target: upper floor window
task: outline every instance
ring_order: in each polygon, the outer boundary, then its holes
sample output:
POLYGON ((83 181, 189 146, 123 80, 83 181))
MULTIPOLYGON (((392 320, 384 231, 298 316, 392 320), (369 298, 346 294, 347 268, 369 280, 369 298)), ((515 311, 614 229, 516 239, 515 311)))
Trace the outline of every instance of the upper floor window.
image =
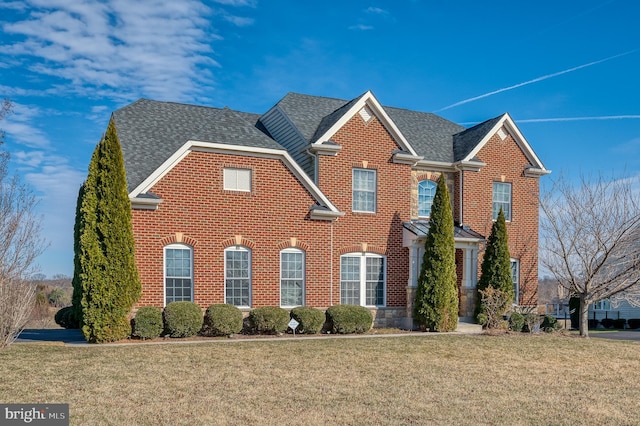
POLYGON ((611 310, 611 306, 610 301, 609 299, 604 299, 593 303, 593 309, 596 310, 601 310, 606 311, 611 310))
POLYGON ((494 182, 493 185, 492 210, 493 220, 496 221, 501 207, 506 221, 511 221, 512 213, 512 187, 511 183, 498 182, 494 182))
POLYGON ((251 307, 251 251, 247 248, 238 246, 234 246, 229 248, 225 249, 225 303, 242 307, 251 307))
POLYGON ((280 254, 280 278, 281 306, 286 307, 304 306, 305 272, 305 255, 302 250, 291 248, 283 250, 280 254))
POLYGON ((514 303, 519 304, 519 297, 520 269, 520 265, 519 260, 515 259, 510 259, 511 267, 511 272, 513 284, 514 292, 514 303))
POLYGON ((193 284, 192 249, 188 246, 181 244, 172 244, 164 247, 164 267, 165 277, 164 282, 165 286, 165 305, 177 301, 193 301, 193 284))
POLYGON ((353 169, 352 186, 352 210, 358 212, 376 212, 376 171, 369 169, 353 169))
POLYGON ((229 168, 224 168, 224 190, 251 192, 251 169, 229 168))
POLYGON ((418 217, 430 217, 431 209, 436 191, 437 185, 436 183, 430 180, 423 180, 418 183, 418 217))
POLYGON ((352 253, 341 256, 340 301, 341 304, 350 304, 366 306, 385 306, 385 288, 386 282, 385 257, 380 255, 369 253, 352 253))

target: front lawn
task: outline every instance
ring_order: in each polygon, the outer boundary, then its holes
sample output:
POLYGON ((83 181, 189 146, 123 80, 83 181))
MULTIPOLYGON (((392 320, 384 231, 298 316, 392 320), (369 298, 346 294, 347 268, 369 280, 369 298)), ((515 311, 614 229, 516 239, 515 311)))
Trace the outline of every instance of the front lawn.
POLYGON ((473 336, 428 334, 400 337, 279 341, 222 341, 192 344, 133 345, 70 347, 33 344, 15 344, 0 353, 0 401, 4 403, 70 403, 71 424, 167 424, 536 424, 635 424, 640 417, 640 346, 634 342, 549 336, 473 336))

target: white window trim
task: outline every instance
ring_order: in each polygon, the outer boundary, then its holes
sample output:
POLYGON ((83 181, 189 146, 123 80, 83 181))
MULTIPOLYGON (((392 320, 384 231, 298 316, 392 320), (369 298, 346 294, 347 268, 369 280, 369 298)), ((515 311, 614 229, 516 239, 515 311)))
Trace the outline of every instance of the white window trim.
POLYGON ((609 299, 603 299, 593 303, 593 310, 596 311, 602 311, 602 312, 611 310, 611 306, 610 301, 609 299))
POLYGON ((224 299, 224 303, 227 304, 228 303, 226 294, 227 284, 227 271, 226 252, 232 252, 241 251, 249 253, 248 258, 248 270, 249 292, 249 305, 233 305, 239 308, 251 308, 252 304, 252 285, 253 287, 252 278, 252 250, 244 246, 232 246, 224 249, 224 294, 223 292, 224 299))
MULTIPOLYGON (((360 304, 358 305, 371 308, 376 307, 386 307, 387 283, 387 256, 371 253, 353 252, 351 253, 346 253, 340 256, 340 293, 342 289, 342 258, 347 257, 353 257, 360 258, 360 304), (366 305, 366 258, 383 258, 383 304, 379 305, 366 305)), ((341 294, 340 299, 341 301, 341 294)))
POLYGON ((359 213, 376 213, 377 211, 377 169, 357 168, 352 168, 352 211, 359 213), (373 192, 373 210, 356 210, 354 206, 354 199, 355 201, 354 193, 356 192, 355 185, 355 171, 364 171, 368 172, 373 173, 374 179, 374 187, 373 191, 365 190, 357 190, 364 192, 373 192))
POLYGON ((253 176, 252 169, 233 167, 224 167, 223 170, 223 186, 224 190, 229 191, 247 192, 251 192, 253 176), (241 172, 248 173, 248 188, 240 188, 238 178, 241 172), (228 180, 227 177, 230 172, 233 172, 233 179, 228 180))
MULTIPOLYGON (((421 218, 428 218, 430 217, 430 213, 427 215, 421 215, 420 213, 421 209, 420 202, 420 184, 424 182, 433 183, 437 188, 437 184, 433 181, 429 179, 423 179, 418 182, 418 217, 421 218)), ((435 200, 435 191, 433 197, 435 200)), ((433 199, 432 201, 432 206, 433 204, 433 199)))
MULTIPOLYGON (((171 243, 173 244, 166 245, 163 249, 163 306, 166 306, 167 294, 166 295, 167 281, 167 249, 173 249, 190 250, 190 255, 191 263, 190 268, 191 290, 191 294, 190 301, 193 302, 195 289, 193 268, 194 261, 193 257, 194 253, 193 247, 185 244, 177 243, 171 243)), ((176 278, 175 276, 170 278, 176 278)))
MULTIPOLYGON (((492 184, 492 205, 491 203, 492 211, 492 221, 496 222, 497 218, 497 214, 495 219, 493 216, 493 207, 495 202, 494 197, 496 192, 495 189, 496 184, 507 185, 509 186, 509 206, 510 210, 508 219, 505 213, 505 222, 511 222, 513 217, 513 186, 511 182, 504 182, 494 181, 492 184)), ((503 215, 505 212, 503 208, 503 215)))
POLYGON ((279 284, 280 294, 280 306, 283 308, 292 308, 306 305, 306 254, 303 250, 296 248, 287 248, 280 251, 280 280, 279 284), (282 284, 283 280, 282 275, 282 253, 298 253, 302 255, 302 305, 282 305, 282 284))
POLYGON ((510 258, 510 265, 512 273, 512 283, 517 284, 514 289, 514 303, 519 306, 520 294, 521 275, 520 272, 520 259, 510 258), (517 278, 517 283, 515 281, 513 275, 513 266, 511 266, 515 263, 516 264, 517 278))

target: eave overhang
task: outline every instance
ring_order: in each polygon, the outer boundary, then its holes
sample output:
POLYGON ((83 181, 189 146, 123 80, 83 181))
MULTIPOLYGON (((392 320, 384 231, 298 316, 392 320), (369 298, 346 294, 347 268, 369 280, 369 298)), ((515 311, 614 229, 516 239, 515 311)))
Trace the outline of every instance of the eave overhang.
POLYGON ((538 178, 542 176, 547 175, 551 173, 551 170, 543 169, 535 167, 530 166, 525 168, 523 174, 525 177, 538 178))
POLYGON ((331 156, 336 156, 342 148, 342 146, 332 141, 328 141, 324 143, 317 142, 310 145, 309 150, 312 154, 315 154, 331 156))
POLYGON ((404 151, 395 151, 392 156, 393 163, 398 164, 404 164, 414 166, 420 161, 425 158, 422 156, 414 155, 404 151))

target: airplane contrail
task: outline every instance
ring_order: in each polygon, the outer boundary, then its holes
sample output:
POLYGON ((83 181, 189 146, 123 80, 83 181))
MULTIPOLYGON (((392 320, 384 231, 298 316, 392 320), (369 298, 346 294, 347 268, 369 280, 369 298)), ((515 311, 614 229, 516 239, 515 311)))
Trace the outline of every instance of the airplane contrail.
POLYGON ((562 122, 579 121, 602 120, 609 120, 632 119, 640 119, 640 115, 618 115, 614 116, 593 116, 581 117, 547 118, 533 119, 515 120, 519 123, 531 123, 554 122, 562 122))
POLYGON ((527 85, 545 80, 554 77, 575 71, 584 68, 588 67, 608 61, 634 53, 639 49, 633 49, 633 50, 602 59, 554 73, 546 75, 527 81, 503 88, 471 98, 460 101, 435 111, 436 112, 443 111, 458 106, 481 99, 500 93, 518 88, 527 85))

